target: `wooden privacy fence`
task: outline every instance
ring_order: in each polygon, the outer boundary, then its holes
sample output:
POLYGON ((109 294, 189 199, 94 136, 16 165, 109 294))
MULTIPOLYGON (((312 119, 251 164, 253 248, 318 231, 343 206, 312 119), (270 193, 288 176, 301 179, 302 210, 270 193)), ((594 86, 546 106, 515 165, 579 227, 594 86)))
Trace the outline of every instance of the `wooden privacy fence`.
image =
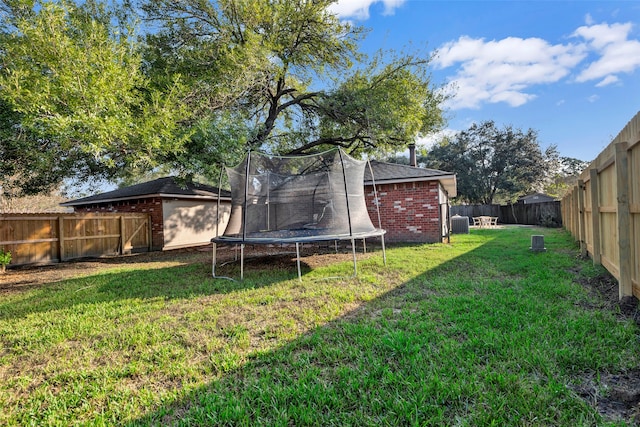
POLYGON ((561 203, 558 201, 550 201, 552 202, 532 203, 528 204, 520 203, 509 205, 457 205, 451 207, 451 215, 457 215, 470 217, 487 216, 498 217, 499 224, 511 224, 534 225, 549 227, 560 227, 562 223, 561 203))
POLYGON ((21 265, 37 263, 52 263, 84 257, 95 257, 149 251, 151 242, 150 220, 147 214, 0 214, 0 249, 11 251, 12 257, 11 265, 21 265))
POLYGON ((581 252, 592 257, 594 264, 601 264, 619 281, 619 298, 634 295, 640 298, 640 113, 638 113, 581 175, 577 185, 562 200, 563 217, 565 226, 580 244, 581 252))

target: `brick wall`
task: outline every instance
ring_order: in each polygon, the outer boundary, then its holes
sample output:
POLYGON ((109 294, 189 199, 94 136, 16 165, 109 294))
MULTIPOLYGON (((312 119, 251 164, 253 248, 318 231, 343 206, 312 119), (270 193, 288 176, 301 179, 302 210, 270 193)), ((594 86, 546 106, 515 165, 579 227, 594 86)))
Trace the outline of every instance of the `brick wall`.
MULTIPOLYGON (((434 181, 391 184, 377 184, 376 188, 378 196, 382 228, 388 230, 384 240, 391 242, 441 242, 441 231, 439 201, 439 183, 434 181)), ((372 187, 367 186, 366 191, 367 204, 372 221, 377 227, 378 219, 374 201, 374 195, 372 187)))
POLYGON ((76 212, 91 212, 95 213, 110 212, 122 212, 147 213, 151 216, 152 230, 152 250, 161 250, 164 246, 163 213, 162 198, 155 197, 155 198, 138 199, 121 201, 110 203, 99 203, 90 205, 74 207, 76 212))

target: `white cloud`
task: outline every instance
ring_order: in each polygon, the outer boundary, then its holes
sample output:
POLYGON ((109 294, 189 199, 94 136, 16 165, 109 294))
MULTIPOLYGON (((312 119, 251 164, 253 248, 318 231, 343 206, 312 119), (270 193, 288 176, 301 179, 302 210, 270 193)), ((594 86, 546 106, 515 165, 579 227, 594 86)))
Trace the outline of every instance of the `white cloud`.
POLYGON ((585 22, 587 25, 591 25, 594 24, 594 21, 591 15, 589 14, 588 13, 585 17, 585 22))
POLYGON ((592 103, 596 102, 599 98, 599 96, 597 95, 592 95, 587 98, 588 103, 589 102, 592 103))
POLYGON ((416 145, 419 147, 430 148, 441 141, 444 137, 454 137, 459 131, 451 129, 445 129, 438 132, 421 137, 416 140, 416 145))
POLYGON ((337 14, 341 18, 352 18, 360 20, 365 20, 369 18, 369 9, 372 4, 377 3, 383 3, 384 8, 383 15, 392 15, 396 8, 400 7, 406 0, 340 0, 329 7, 330 11, 337 14))
POLYGON ((596 86, 603 86, 617 81, 617 74, 624 73, 631 73, 640 67, 640 41, 627 39, 632 28, 632 23, 618 24, 606 24, 600 24, 580 27, 573 33, 574 37, 584 38, 589 48, 599 55, 599 59, 591 63, 577 76, 576 81, 581 82, 602 79, 596 86))
POLYGON ((596 84, 596 87, 602 87, 619 82, 620 80, 617 76, 611 75, 606 76, 603 80, 596 84))
MULTIPOLYGON (((418 137, 415 142, 417 148, 424 148, 429 149, 441 141, 446 137, 454 138, 460 131, 448 128, 422 137, 418 137)), ((408 147, 403 151, 396 153, 403 156, 409 157, 410 153, 408 147)))
POLYGON ((629 74, 640 68, 640 40, 630 38, 632 23, 596 24, 590 14, 584 17, 587 25, 579 27, 571 35, 577 42, 566 44, 552 44, 540 38, 522 38, 512 37, 488 41, 482 38, 463 37, 440 46, 434 65, 442 69, 455 67, 455 73, 449 80, 457 90, 447 106, 451 109, 478 108, 487 103, 505 103, 514 107, 520 106, 536 98, 531 88, 537 85, 556 83, 576 72, 576 66, 590 59, 578 73, 574 80, 579 83, 597 81, 596 88, 621 83, 619 75, 623 73, 629 74))
POLYGON ((557 82, 567 75, 586 55, 582 45, 551 45, 547 41, 537 38, 524 39, 515 37, 510 37, 500 40, 487 41, 464 36, 440 47, 434 65, 444 68, 460 64, 457 74, 451 79, 458 89, 455 96, 451 101, 449 107, 453 109, 466 108, 479 108, 481 104, 504 102, 515 107, 522 105, 535 98, 534 94, 525 92, 530 87, 537 84, 547 84, 557 82))

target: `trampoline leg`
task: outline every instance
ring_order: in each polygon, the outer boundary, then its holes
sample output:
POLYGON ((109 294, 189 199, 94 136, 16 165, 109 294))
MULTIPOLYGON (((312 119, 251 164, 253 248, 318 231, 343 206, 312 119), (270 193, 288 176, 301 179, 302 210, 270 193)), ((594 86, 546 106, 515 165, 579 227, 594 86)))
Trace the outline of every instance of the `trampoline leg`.
POLYGON ((338 245, 337 240, 334 240, 335 252, 337 255, 338 253, 338 245))
POLYGON ((385 245, 384 234, 382 234, 381 237, 381 241, 383 256, 383 263, 385 267, 387 265, 386 254, 385 245))
POLYGON ((354 277, 358 276, 357 275, 357 261, 356 257, 355 240, 353 239, 351 239, 352 249, 353 258, 354 268, 354 277))
POLYGON ((244 249, 245 245, 243 244, 240 245, 241 251, 241 266, 240 277, 242 281, 244 277, 244 249))
POLYGON ((216 257, 216 243, 214 242, 212 242, 212 276, 213 278, 217 277, 215 275, 216 257))
POLYGON ((366 239, 361 240, 363 241, 363 253, 365 254, 367 253, 366 244, 366 239))
POLYGON ((297 242, 295 243, 296 247, 297 265, 297 269, 299 281, 301 281, 301 272, 300 259, 299 242, 297 242))

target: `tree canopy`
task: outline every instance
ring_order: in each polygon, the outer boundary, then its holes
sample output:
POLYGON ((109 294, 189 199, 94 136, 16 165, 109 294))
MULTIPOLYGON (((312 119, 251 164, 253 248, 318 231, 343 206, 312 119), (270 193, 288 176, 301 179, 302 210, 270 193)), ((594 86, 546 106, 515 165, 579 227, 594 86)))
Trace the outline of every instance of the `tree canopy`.
POLYGON ((85 2, 82 6, 64 0, 55 2, 5 2, 0 41, 2 46, 0 71, 1 105, 3 116, 0 151, 7 157, 0 164, 4 177, 12 176, 15 185, 19 184, 26 193, 41 191, 67 177, 115 177, 126 167, 140 168, 153 167, 157 153, 172 152, 181 147, 183 130, 177 126, 187 113, 173 90, 155 90, 143 73, 141 55, 134 36, 126 26, 114 24, 115 14, 99 3, 85 2), (14 166, 21 163, 23 167, 18 171, 14 166))
POLYGON ((531 129, 524 131, 508 126, 499 129, 493 121, 486 121, 478 124, 474 124, 468 129, 459 133, 452 140, 445 140, 431 149, 427 156, 428 166, 456 173, 457 181, 458 199, 470 203, 492 204, 497 198, 503 201, 514 201, 517 197, 542 188, 547 180, 549 170, 556 170, 553 165, 557 163, 558 155, 554 145, 542 152, 537 139, 537 133, 531 129))
POLYGON ((560 156, 555 164, 555 168, 550 167, 548 171, 548 181, 544 188, 544 192, 549 195, 555 197, 562 197, 572 188, 577 184, 580 174, 589 166, 589 162, 565 156, 560 156))
POLYGON ((142 0, 115 4, 106 0, 4 0, 1 5, 0 104, 3 119, 0 134, 0 153, 11 153, 12 162, 0 162, 0 173, 28 192, 37 192, 68 177, 86 175, 113 179, 161 168, 188 175, 212 176, 215 163, 236 161, 250 148, 282 153, 305 153, 339 145, 355 155, 365 152, 393 152, 446 124, 441 107, 446 96, 429 78, 430 55, 384 52, 370 58, 357 51, 366 29, 338 19, 328 8, 334 0, 142 0), (21 173, 13 166, 28 157, 40 166, 21 173))

